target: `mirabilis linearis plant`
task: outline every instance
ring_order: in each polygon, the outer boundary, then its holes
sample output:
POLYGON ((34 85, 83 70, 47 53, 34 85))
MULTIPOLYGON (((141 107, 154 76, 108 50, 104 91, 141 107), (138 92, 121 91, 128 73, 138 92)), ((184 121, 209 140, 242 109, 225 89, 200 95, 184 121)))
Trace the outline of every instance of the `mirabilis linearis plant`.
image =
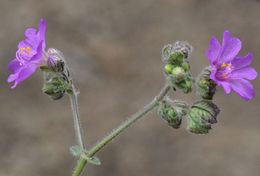
POLYGON ((164 46, 162 50, 162 58, 164 65, 165 85, 159 93, 152 101, 110 133, 90 149, 86 149, 84 138, 81 130, 78 107, 78 97, 79 93, 75 88, 68 66, 62 53, 56 49, 51 48, 46 51, 45 35, 46 27, 46 22, 42 19, 39 25, 39 31, 32 28, 27 29, 25 33, 25 40, 20 42, 16 54, 16 58, 10 62, 8 69, 13 72, 8 78, 8 82, 16 81, 12 87, 13 89, 20 83, 33 74, 39 67, 44 73, 44 85, 42 90, 53 100, 60 100, 66 93, 70 98, 75 130, 78 144, 70 148, 73 155, 79 158, 78 163, 73 173, 73 176, 79 176, 88 162, 99 166, 100 162, 94 155, 113 139, 139 119, 143 117, 155 108, 158 108, 158 114, 169 126, 176 129, 180 128, 183 118, 187 116, 187 130, 192 133, 199 134, 205 134, 209 132, 212 124, 217 123, 217 117, 220 111, 216 104, 213 101, 217 86, 222 86, 227 94, 233 90, 245 100, 247 101, 255 96, 254 89, 249 80, 254 80, 257 76, 257 72, 250 66, 253 54, 251 53, 244 57, 236 57, 241 48, 241 41, 237 38, 232 38, 229 31, 224 31, 222 45, 219 42, 214 36, 210 42, 210 49, 206 52, 211 65, 204 68, 195 80, 191 75, 189 61, 193 50, 191 45, 186 42, 180 41, 164 46), (187 94, 191 92, 194 87, 200 99, 191 105, 181 100, 172 100, 168 94, 180 90, 187 94))

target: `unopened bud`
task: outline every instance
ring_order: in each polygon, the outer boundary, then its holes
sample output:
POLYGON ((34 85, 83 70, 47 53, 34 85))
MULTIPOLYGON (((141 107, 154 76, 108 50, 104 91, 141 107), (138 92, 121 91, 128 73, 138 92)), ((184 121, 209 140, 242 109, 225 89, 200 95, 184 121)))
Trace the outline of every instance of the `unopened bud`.
POLYGON ((164 70, 167 74, 171 74, 174 67, 170 64, 166 64, 164 68, 164 70))
POLYGON ((53 48, 49 48, 47 52, 49 56, 50 55, 55 55, 63 59, 64 59, 64 57, 61 51, 58 50, 53 48))
POLYGON ((65 80, 61 77, 57 76, 58 77, 49 78, 44 85, 42 89, 44 93, 48 94, 53 100, 57 100, 63 97, 63 96, 68 88, 67 88, 68 86, 65 80))
POLYGON ((184 41, 176 41, 174 45, 174 51, 181 52, 184 56, 185 58, 189 58, 191 56, 193 49, 192 47, 188 42, 184 41))
POLYGON ((176 85, 178 88, 182 89, 184 93, 190 93, 192 90, 192 80, 190 76, 188 77, 184 80, 180 82, 177 82, 176 85))
POLYGON ((183 115, 181 111, 179 109, 175 108, 169 104, 165 102, 164 102, 160 105, 159 110, 159 114, 168 124, 170 126, 176 129, 180 127, 182 121, 182 117, 183 115))
POLYGON ((56 55, 50 55, 48 58, 48 59, 47 63, 49 68, 53 71, 56 72, 63 72, 64 70, 64 66, 65 64, 63 60, 56 55))
POLYGON ((185 75, 185 72, 183 68, 181 67, 176 67, 172 70, 172 74, 176 79, 177 80, 179 81, 184 79, 185 75))
POLYGON ((197 88, 197 94, 203 98, 204 99, 212 100, 216 90, 216 83, 212 80, 210 78, 211 71, 210 67, 206 67, 201 73, 198 77, 196 82, 197 88))
POLYGON ((183 64, 184 56, 181 52, 174 52, 172 53, 171 53, 167 59, 167 62, 174 65, 181 66, 183 64))
POLYGON ((163 61, 166 61, 169 56, 171 53, 173 46, 170 44, 166 45, 165 45, 162 50, 162 55, 163 61))
POLYGON ((190 70, 190 66, 188 62, 187 61, 182 64, 182 67, 186 73, 187 72, 190 70))
POLYGON ((193 104, 188 114, 188 123, 187 130, 193 133, 200 134, 206 134, 211 128, 211 124, 216 123, 217 123, 217 115, 218 115, 220 111, 218 107, 211 101, 207 100, 201 100, 203 101, 199 101, 193 104))

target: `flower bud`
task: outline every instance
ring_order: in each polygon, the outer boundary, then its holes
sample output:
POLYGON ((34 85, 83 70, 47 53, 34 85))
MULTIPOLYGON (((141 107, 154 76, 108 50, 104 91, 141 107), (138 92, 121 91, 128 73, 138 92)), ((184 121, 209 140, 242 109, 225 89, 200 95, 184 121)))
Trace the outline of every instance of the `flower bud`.
POLYGON ((184 80, 178 81, 180 80, 178 80, 172 75, 168 75, 167 77, 167 81, 170 87, 173 88, 173 89, 175 92, 177 88, 183 90, 184 94, 185 92, 186 94, 191 92, 192 90, 192 80, 191 76, 186 74, 184 80))
POLYGON ((63 72, 64 70, 64 66, 65 64, 63 60, 56 55, 50 55, 48 58, 48 59, 47 63, 49 68, 53 71, 56 72, 63 72))
POLYGON ((49 48, 47 52, 49 56, 50 55, 55 55, 62 59, 63 61, 64 59, 64 57, 61 51, 58 50, 53 48, 49 48))
POLYGON ((176 108, 172 106, 166 102, 162 102, 162 103, 159 108, 159 114, 168 124, 170 126, 176 129, 180 127, 182 120, 182 115, 183 117, 182 111, 177 108, 176 108))
POLYGON ((182 64, 182 67, 186 73, 187 72, 190 70, 190 66, 188 62, 187 61, 182 64))
POLYGON ((198 77, 196 82, 197 88, 197 94, 203 98, 204 99, 212 100, 216 90, 216 83, 212 80, 210 78, 211 71, 210 67, 206 67, 201 73, 198 77))
POLYGON ((162 50, 162 55, 163 61, 166 61, 169 56, 171 53, 173 46, 170 44, 166 45, 165 45, 162 50))
POLYGON ((193 49, 191 45, 187 42, 185 41, 176 41, 173 48, 175 50, 173 51, 180 52, 184 55, 184 59, 185 57, 186 59, 190 57, 192 53, 193 49))
POLYGON ((42 89, 44 93, 48 94, 53 100, 57 100, 63 97, 63 96, 66 92, 68 90, 68 86, 66 82, 62 77, 58 76, 55 77, 49 78, 48 78, 42 89))
POLYGON ((174 69, 173 67, 172 74, 176 79, 178 81, 179 81, 183 80, 185 76, 185 72, 183 68, 181 67, 175 67, 174 69))
POLYGON ((170 64, 166 64, 164 68, 164 70, 167 74, 171 74, 174 67, 170 64))
POLYGON ((182 89, 184 93, 190 93, 192 90, 192 80, 190 76, 189 75, 186 79, 180 82, 177 82, 176 84, 177 88, 182 89))
POLYGON ((170 64, 180 66, 183 64, 184 56, 181 52, 174 52, 172 53, 171 53, 167 59, 167 62, 170 64))
POLYGON ((211 124, 216 123, 217 123, 217 115, 218 115, 220 111, 218 107, 211 101, 207 100, 200 100, 202 101, 195 102, 192 106, 188 114, 188 123, 187 130, 193 133, 200 134, 206 134, 211 128, 211 124))

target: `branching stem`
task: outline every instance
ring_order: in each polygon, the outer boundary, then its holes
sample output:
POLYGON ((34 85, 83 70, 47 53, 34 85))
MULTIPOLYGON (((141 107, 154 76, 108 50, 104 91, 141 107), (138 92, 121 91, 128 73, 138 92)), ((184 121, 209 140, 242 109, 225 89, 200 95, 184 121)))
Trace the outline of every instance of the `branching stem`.
MULTIPOLYGON (((167 94, 170 89, 170 87, 169 85, 165 85, 164 87, 158 95, 147 105, 140 111, 130 117, 127 121, 122 124, 111 133, 93 147, 92 148, 87 154, 87 156, 91 158, 92 157, 108 143, 112 140, 127 128, 130 126, 139 119, 143 117, 148 113, 154 109, 155 107, 159 105, 159 102, 163 100, 163 99, 167 94)), ((87 160, 81 157, 79 160, 77 165, 74 171, 73 176, 79 176, 83 170, 86 164, 87 164, 87 160)))

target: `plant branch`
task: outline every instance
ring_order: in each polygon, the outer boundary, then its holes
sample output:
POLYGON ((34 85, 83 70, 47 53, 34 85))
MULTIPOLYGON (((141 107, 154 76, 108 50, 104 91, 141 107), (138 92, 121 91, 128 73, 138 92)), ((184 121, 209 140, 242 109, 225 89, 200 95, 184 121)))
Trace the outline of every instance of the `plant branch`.
MULTIPOLYGON (((130 117, 127 121, 122 124, 111 133, 93 147, 87 154, 87 156, 91 158, 92 157, 108 143, 111 141, 122 132, 127 128, 130 126, 139 119, 143 117, 148 113, 153 110, 156 106, 158 106, 160 101, 165 97, 170 89, 170 86, 166 84, 159 94, 147 105, 140 111, 130 117)), ((81 157, 77 165, 73 174, 73 176, 79 176, 82 171, 87 163, 87 162, 88 161, 81 157)))

